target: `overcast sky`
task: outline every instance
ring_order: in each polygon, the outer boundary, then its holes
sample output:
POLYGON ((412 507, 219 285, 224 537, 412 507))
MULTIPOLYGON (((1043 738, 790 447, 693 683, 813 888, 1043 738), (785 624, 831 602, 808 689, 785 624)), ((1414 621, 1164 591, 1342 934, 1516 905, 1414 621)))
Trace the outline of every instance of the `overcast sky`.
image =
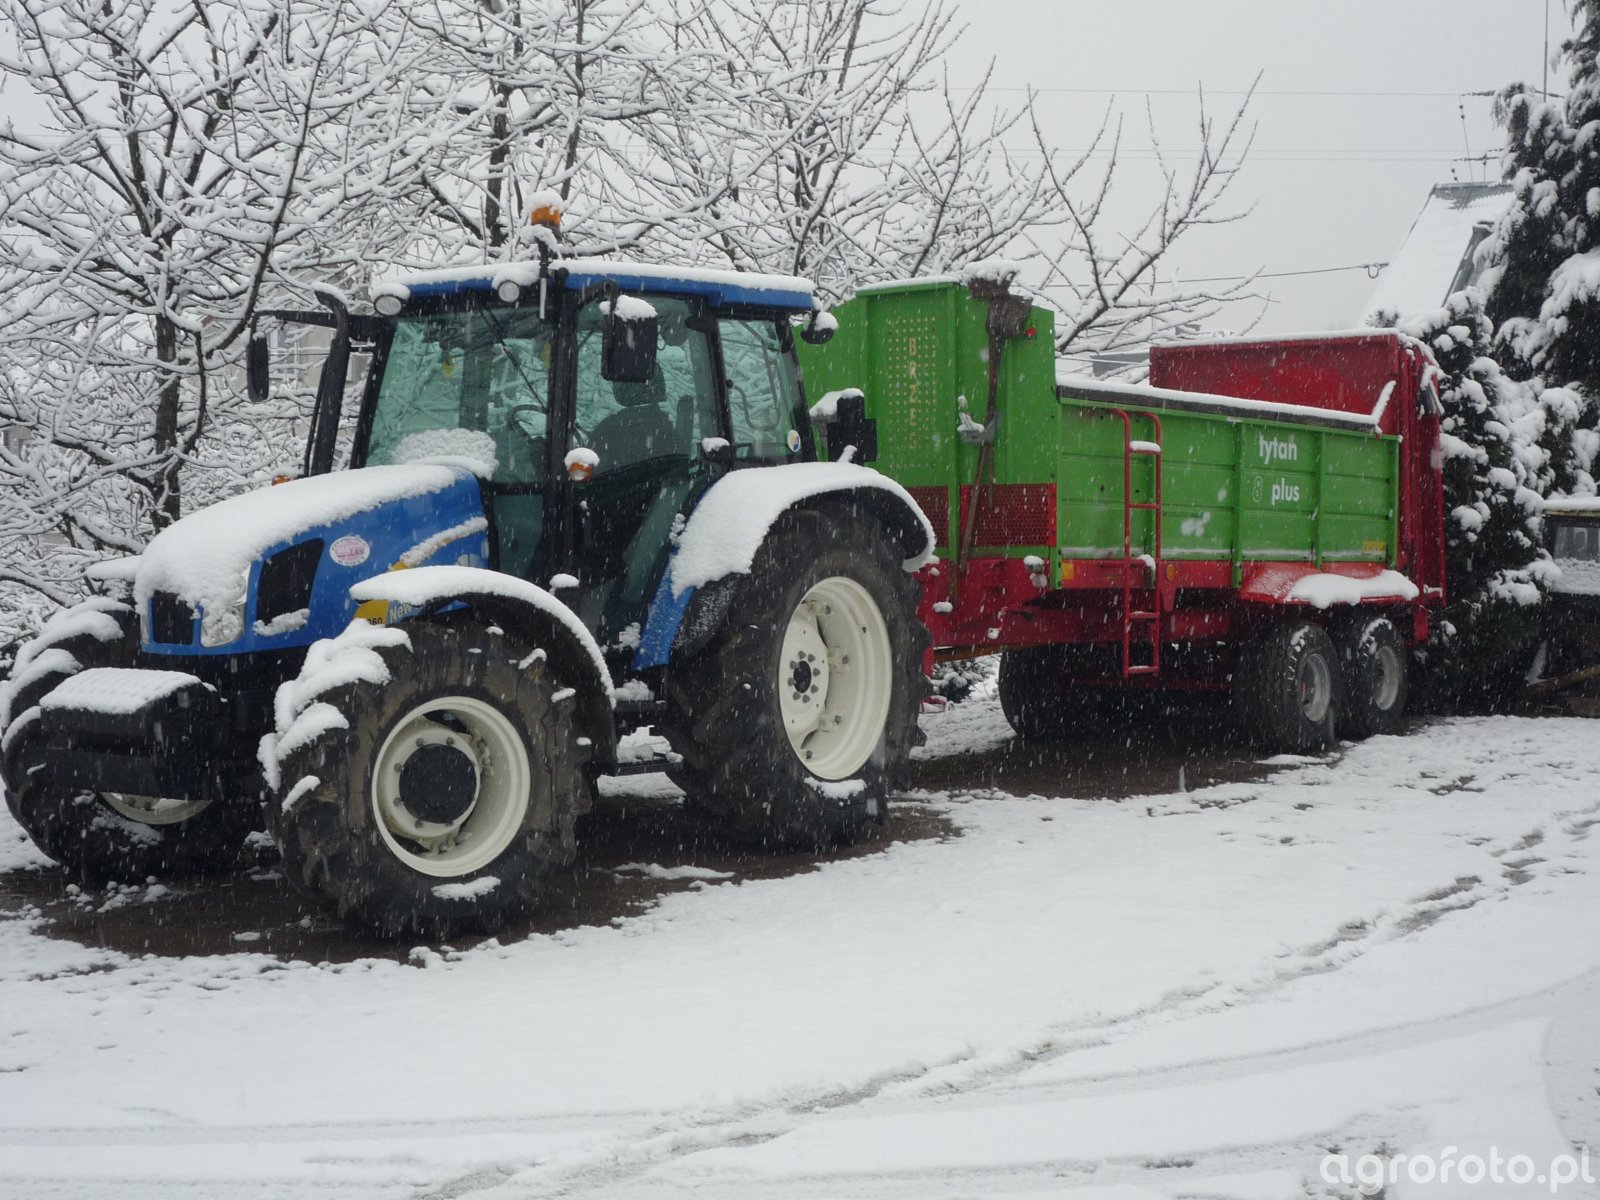
MULTIPOLYGON (((1498 176, 1498 163, 1460 160, 1499 152, 1501 141, 1487 93, 1516 78, 1538 85, 1545 56, 1545 0, 981 0, 948 0, 968 26, 947 64, 952 85, 969 85, 995 60, 994 99, 1016 104, 1032 86, 1048 137, 1061 149, 1085 147, 1109 102, 1126 113, 1126 157, 1118 176, 1120 212, 1131 218, 1158 197, 1145 130, 1145 97, 1174 162, 1198 144, 1196 88, 1205 86, 1210 117, 1225 121, 1259 74, 1261 84, 1247 116, 1256 127, 1254 147, 1229 197, 1234 207, 1254 210, 1238 223, 1196 233, 1161 267, 1162 279, 1321 271, 1390 259, 1435 182, 1498 176)), ((1358 319, 1374 283, 1363 270, 1259 279, 1257 288, 1271 298, 1256 329, 1267 332, 1348 327, 1358 319)), ((1553 47, 1570 31, 1565 0, 1548 0, 1553 47)), ((1263 311, 1259 305, 1225 314, 1220 322, 1239 329, 1263 311)), ((0 99, 12 118, 25 117, 16 89, 0 99)), ((1550 87, 1564 89, 1564 72, 1552 71, 1550 87)))
MULTIPOLYGON (((1204 84, 1213 116, 1226 116, 1258 73, 1263 77, 1251 113, 1258 126, 1253 150, 1231 196, 1237 206, 1255 208, 1241 223, 1197 234, 1168 267, 1189 278, 1322 269, 1389 260, 1436 182, 1498 175, 1498 164, 1454 160, 1500 149, 1489 98, 1465 93, 1491 91, 1516 78, 1539 85, 1544 56, 1544 0, 1046 0, 954 0, 969 27, 949 66, 952 83, 968 83, 993 56, 997 85, 1040 88, 1039 108, 1057 145, 1083 147, 1113 93, 1130 113, 1129 131, 1144 139, 1143 93, 1148 92, 1167 148, 1196 146, 1194 88, 1204 84)), ((1272 299, 1259 330, 1272 332, 1348 326, 1357 319, 1373 283, 1362 270, 1259 280, 1272 299)), ((1552 46, 1570 30, 1564 0, 1550 0, 1552 46)), ((1150 182, 1133 176, 1124 189, 1124 202, 1149 199, 1150 182)), ((1565 89, 1564 72, 1551 72, 1551 90, 1565 89)))

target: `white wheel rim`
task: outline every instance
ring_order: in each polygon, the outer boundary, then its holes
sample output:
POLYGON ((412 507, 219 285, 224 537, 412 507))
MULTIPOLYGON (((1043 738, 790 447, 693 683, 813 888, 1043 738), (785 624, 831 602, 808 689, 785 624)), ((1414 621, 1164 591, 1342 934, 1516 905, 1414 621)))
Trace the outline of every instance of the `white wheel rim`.
POLYGON ((824 780, 842 780, 860 771, 877 749, 888 717, 892 690, 892 648, 883 614, 869 593, 853 579, 836 576, 824 579, 807 591, 789 618, 781 646, 778 665, 779 708, 790 744, 808 771, 824 780))
POLYGON ((1314 724, 1321 724, 1327 717, 1332 702, 1332 675, 1330 666, 1321 655, 1311 654, 1302 660, 1296 678, 1297 699, 1303 715, 1314 724))
POLYGON ((532 772, 527 750, 517 726, 497 708, 471 697, 447 696, 421 704, 404 714, 384 740, 374 763, 370 794, 372 812, 381 838, 398 860, 423 875, 454 879, 478 871, 496 859, 515 839, 523 825, 528 806, 532 772), (407 762, 420 748, 445 746, 459 751, 470 761, 475 781, 474 794, 467 809, 447 822, 426 821, 411 811, 402 797, 400 779, 407 762))
POLYGON ((1375 657, 1374 668, 1376 683, 1374 690, 1374 704, 1379 711, 1386 712, 1392 709, 1398 701, 1403 669, 1399 656, 1393 647, 1385 645, 1379 648, 1375 657))
POLYGON ((98 795, 117 814, 131 821, 148 826, 165 826, 175 824, 191 818, 209 806, 210 800, 188 800, 140 795, 104 792, 98 795))

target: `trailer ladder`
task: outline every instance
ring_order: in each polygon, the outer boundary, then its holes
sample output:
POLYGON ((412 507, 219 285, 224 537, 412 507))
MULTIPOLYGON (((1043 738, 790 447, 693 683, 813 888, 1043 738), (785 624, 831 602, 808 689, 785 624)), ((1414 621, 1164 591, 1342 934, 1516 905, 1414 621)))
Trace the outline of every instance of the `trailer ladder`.
POLYGON ((1162 470, 1162 429, 1159 417, 1153 413, 1139 415, 1152 424, 1152 441, 1136 440, 1133 435, 1133 417, 1126 410, 1113 410, 1124 424, 1124 554, 1123 593, 1120 617, 1122 650, 1121 669, 1123 677, 1160 674, 1161 657, 1163 592, 1160 583, 1162 548, 1161 514, 1163 497, 1162 470), (1153 495, 1151 501, 1135 501, 1133 489, 1133 463, 1136 456, 1149 458, 1153 465, 1153 495), (1133 521, 1135 512, 1151 512, 1151 554, 1136 559, 1133 553, 1133 521), (1135 592, 1146 590, 1134 586, 1135 571, 1149 570, 1149 609, 1135 609, 1135 592), (1134 646, 1149 646, 1149 660, 1144 662, 1134 662, 1134 646), (1134 638, 1136 628, 1148 629, 1148 641, 1134 638))

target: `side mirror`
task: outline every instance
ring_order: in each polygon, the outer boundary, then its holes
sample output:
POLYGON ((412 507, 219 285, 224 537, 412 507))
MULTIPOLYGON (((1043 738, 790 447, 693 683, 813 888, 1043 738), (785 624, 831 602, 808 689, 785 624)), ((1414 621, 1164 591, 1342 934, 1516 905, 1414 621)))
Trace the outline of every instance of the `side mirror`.
POLYGON ((720 437, 707 437, 700 440, 700 459, 713 466, 732 467, 735 462, 734 448, 728 440, 720 437))
POLYGON ((852 461, 859 463, 869 463, 878 459, 877 421, 867 417, 864 396, 858 392, 848 392, 838 399, 835 414, 826 425, 826 443, 829 460, 837 461, 848 446, 855 446, 855 454, 852 461))
POLYGON ((827 343, 832 338, 839 328, 838 320, 831 313, 814 309, 809 319, 800 329, 800 339, 808 345, 819 346, 827 343))
POLYGON ((643 300, 628 295, 615 295, 601 302, 605 318, 602 347, 602 378, 608 382, 645 383, 652 379, 656 365, 658 330, 658 316, 656 310, 643 300))
POLYGON ((247 393, 252 402, 259 404, 266 401, 270 392, 269 371, 269 343, 264 335, 256 334, 249 339, 246 349, 246 375, 247 393))

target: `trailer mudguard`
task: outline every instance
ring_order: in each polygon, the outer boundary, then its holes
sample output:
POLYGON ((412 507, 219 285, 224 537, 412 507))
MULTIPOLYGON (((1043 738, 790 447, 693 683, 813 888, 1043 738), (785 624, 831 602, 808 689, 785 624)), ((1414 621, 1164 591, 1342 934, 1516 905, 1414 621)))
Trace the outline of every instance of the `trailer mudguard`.
MULTIPOLYGON (((351 598, 362 604, 381 606, 383 622, 392 625, 459 606, 474 613, 487 625, 497 625, 516 638, 544 651, 558 678, 576 690, 580 729, 593 743, 595 764, 604 768, 615 762, 617 736, 613 712, 612 681, 597 642, 571 609, 542 587, 503 573, 480 568, 439 566, 389 572, 358 583, 350 589, 351 598)), ((365 611, 376 616, 377 607, 365 611)))
POLYGON ((707 490, 688 519, 651 605, 632 667, 641 670, 666 665, 670 659, 693 653, 717 632, 729 608, 740 576, 749 574, 757 552, 775 523, 786 513, 797 509, 820 509, 860 515, 879 525, 902 550, 904 568, 910 573, 933 561, 934 533, 926 516, 906 489, 875 470, 849 463, 801 463, 733 471, 707 490))

